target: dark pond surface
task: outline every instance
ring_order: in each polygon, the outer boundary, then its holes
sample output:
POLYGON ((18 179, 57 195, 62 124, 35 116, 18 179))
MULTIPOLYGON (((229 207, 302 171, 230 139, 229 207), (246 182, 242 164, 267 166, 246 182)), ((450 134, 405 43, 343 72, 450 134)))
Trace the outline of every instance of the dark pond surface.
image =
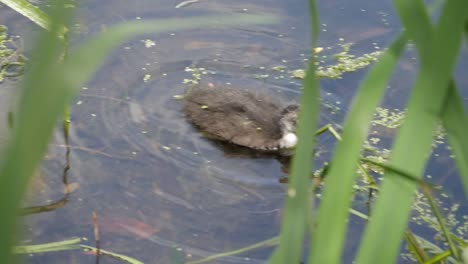
MULTIPOLYGON (((262 91, 289 100, 296 100, 300 93, 301 81, 290 77, 288 71, 304 68, 309 54, 309 23, 307 1, 226 1, 204 0, 179 8, 173 8, 180 2, 139 0, 135 1, 88 1, 80 4, 74 29, 78 33, 74 38, 75 43, 118 23, 137 20, 211 14, 262 13, 273 14, 281 19, 281 23, 267 26, 234 27, 229 29, 205 29, 141 36, 119 46, 73 102, 70 135, 70 169, 67 176, 74 190, 67 203, 53 211, 27 216, 22 228, 24 234, 23 243, 32 244, 63 240, 72 237, 87 237, 89 245, 94 246, 92 212, 97 211, 100 224, 101 248, 134 257, 146 263, 170 263, 177 254, 191 260, 239 248, 276 236, 279 229, 285 186, 277 181, 284 174, 278 161, 270 158, 250 157, 224 152, 220 146, 203 138, 184 118, 181 109, 182 103, 173 97, 182 94, 188 86, 183 79, 193 79, 193 68, 197 68, 205 85, 209 83, 262 91), (285 66, 286 72, 278 71, 277 66, 285 66)), ((321 28, 320 46, 325 47, 324 55, 340 52, 339 43, 354 42, 352 53, 359 55, 387 46, 400 29, 390 1, 336 1, 320 2, 321 28)), ((25 206, 48 204, 61 199, 63 195, 62 177, 66 154, 65 142, 59 130, 54 137, 41 170, 33 181, 25 206)), ((444 185, 444 207, 461 204, 456 214, 460 227, 465 222, 468 208, 455 166, 445 145, 439 144, 429 163, 427 180, 444 185)), ((366 70, 343 75, 342 80, 322 80, 322 100, 324 105, 341 108, 333 112, 325 106, 320 123, 339 125, 366 70)), ((417 66, 409 53, 397 70, 383 105, 393 111, 403 109, 417 66)), ((21 35, 27 44, 38 28, 3 6, 0 10, 0 23, 8 25, 11 34, 21 35)), ((96 257, 79 251, 29 255, 27 261, 33 263, 88 263, 96 257)), ((352 216, 343 262, 351 264, 365 221, 352 216)), ((265 263, 273 248, 267 248, 217 260, 212 263, 265 263)), ((0 90, 1 111, 6 113, 11 107, 15 80, 6 80, 0 90)), ((320 156, 316 161, 319 166, 329 158, 335 141, 328 135, 319 138, 320 156)), ((468 96, 468 79, 461 72, 468 67, 466 49, 457 71, 458 82, 466 102, 468 96)), ((412 226, 418 235, 433 241, 434 232, 417 223, 420 214, 415 210, 412 226)), ((394 131, 387 129, 380 142, 375 146, 389 148, 394 131)), ((355 209, 366 213, 365 200, 356 199, 355 209)), ((100 263, 120 263, 109 258, 102 258, 100 263)), ((401 264, 410 261, 401 257, 401 264)))

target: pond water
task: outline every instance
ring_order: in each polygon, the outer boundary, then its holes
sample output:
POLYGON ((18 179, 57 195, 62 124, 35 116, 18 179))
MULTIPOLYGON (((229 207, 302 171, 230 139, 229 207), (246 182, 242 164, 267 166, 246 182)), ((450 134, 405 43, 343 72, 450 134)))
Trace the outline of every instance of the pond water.
MULTIPOLYGON (((71 237, 87 237, 89 245, 94 246, 92 211, 97 212, 100 228, 101 248, 130 256, 147 263, 173 263, 177 255, 192 260, 244 247, 278 235, 286 186, 278 181, 285 175, 278 160, 267 157, 252 157, 231 152, 204 138, 185 119, 181 112, 182 102, 173 97, 183 94, 189 85, 183 82, 200 72, 202 85, 212 84, 260 91, 277 96, 287 101, 298 100, 302 81, 291 77, 288 71, 305 68, 309 54, 310 34, 307 1, 233 1, 203 0, 175 9, 179 1, 162 1, 138 0, 130 3, 126 1, 87 1, 78 5, 74 42, 78 42, 117 23, 138 20, 212 14, 261 13, 272 14, 281 19, 280 23, 272 25, 195 30, 145 35, 124 43, 114 50, 90 82, 83 87, 73 102, 69 138, 69 170, 63 173, 67 157, 66 143, 60 130, 55 134, 42 167, 32 182, 25 206, 50 204, 63 198, 63 180, 64 174, 74 190, 66 202, 47 212, 28 215, 22 225, 23 235, 22 243, 33 244, 64 240, 71 237)), ((353 42, 352 53, 359 55, 387 46, 401 30, 390 1, 348 1, 336 0, 319 3, 321 26, 320 46, 325 47, 324 55, 340 52, 339 43, 353 42)), ((344 75, 341 80, 322 80, 323 124, 330 123, 338 127, 365 72, 361 70, 344 75)), ((444 186, 446 205, 462 203, 456 214, 460 221, 466 220, 468 208, 455 167, 444 144, 440 144, 429 164, 428 179, 444 186)), ((400 63, 383 104, 387 109, 402 109, 417 68, 411 53, 400 63)), ((0 7, 0 23, 8 26, 10 34, 21 35, 27 44, 38 28, 9 9, 0 7)), ((76 250, 27 256, 27 261, 33 263, 87 263, 96 257, 76 250)), ((343 262, 351 264, 365 220, 352 216, 343 262)), ((271 247, 216 260, 211 263, 264 263, 272 251, 271 247)), ((325 134, 318 139, 320 156, 315 163, 319 166, 329 158, 334 146, 334 139, 325 134)), ((2 113, 10 110, 15 80, 7 80, 0 85, 5 88, 0 97, 2 113)), ((465 102, 468 97, 468 79, 461 72, 468 66, 466 49, 457 71, 465 102)), ((432 241, 433 231, 414 222, 413 226, 420 236, 432 241)), ((389 147, 394 131, 389 129, 378 147, 389 147)), ((365 201, 357 201, 355 206, 365 213, 365 201)), ((119 263, 119 261, 103 257, 101 263, 119 263)), ((405 263, 410 260, 402 258, 398 262, 405 263)))

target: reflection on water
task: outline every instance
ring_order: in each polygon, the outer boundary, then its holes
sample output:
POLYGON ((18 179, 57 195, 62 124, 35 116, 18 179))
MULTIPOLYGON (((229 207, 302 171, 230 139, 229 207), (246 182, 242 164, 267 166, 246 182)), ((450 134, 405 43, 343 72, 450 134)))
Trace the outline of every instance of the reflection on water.
MULTIPOLYGON (((193 72, 186 69, 197 68, 205 85, 209 82, 265 92, 290 101, 298 100, 301 83, 280 68, 301 69, 307 62, 309 40, 305 1, 290 1, 285 5, 280 1, 246 2, 200 1, 176 10, 176 2, 140 0, 131 5, 126 1, 116 1, 111 6, 97 2, 89 3, 81 10, 79 30, 83 33, 93 33, 118 22, 139 19, 198 14, 210 12, 221 13, 245 12, 277 14, 285 22, 279 25, 223 30, 198 30, 145 36, 122 45, 116 50, 91 82, 81 90, 73 105, 70 138, 71 150, 69 179, 78 187, 64 207, 49 213, 29 216, 25 236, 34 241, 51 241, 78 235, 92 237, 91 211, 95 210, 100 217, 101 245, 104 249, 132 256, 148 263, 169 263, 174 246, 193 259, 246 246, 277 235, 285 187, 277 182, 284 174, 281 170, 281 163, 272 158, 234 155, 218 144, 204 138, 185 120, 181 111, 182 103, 173 97, 183 94, 188 86, 182 80, 193 78, 193 72), (144 39, 154 40, 155 46, 145 47, 144 39)), ((388 41, 392 29, 378 18, 376 24, 372 15, 378 12, 349 6, 339 1, 328 1, 323 8, 324 30, 322 34, 324 46, 335 44, 340 36, 362 42, 357 47, 368 52, 367 42, 388 41), (356 28, 362 28, 362 33, 356 34, 356 28)), ((62 194, 60 172, 63 168, 65 148, 62 136, 58 132, 52 143, 41 174, 32 185, 38 190, 28 199, 35 204, 54 199, 62 194)), ((323 112, 320 124, 340 124, 345 110, 331 111, 336 108, 346 109, 364 72, 358 72, 346 76, 342 81, 322 81, 323 112)), ((214 263, 262 263, 270 255, 271 250, 258 250, 242 256, 224 258, 214 263)), ((318 164, 328 160, 335 142, 329 135, 319 137, 318 164)), ((34 262, 63 263, 63 259, 49 255, 36 258, 34 262)), ((78 253, 70 253, 77 263, 81 263, 90 256, 78 253)), ((407 81, 407 71, 402 71, 395 85, 407 81)), ((363 228, 361 222, 353 221, 352 234, 363 228)), ((347 256, 351 256, 354 244, 347 249, 347 256)))

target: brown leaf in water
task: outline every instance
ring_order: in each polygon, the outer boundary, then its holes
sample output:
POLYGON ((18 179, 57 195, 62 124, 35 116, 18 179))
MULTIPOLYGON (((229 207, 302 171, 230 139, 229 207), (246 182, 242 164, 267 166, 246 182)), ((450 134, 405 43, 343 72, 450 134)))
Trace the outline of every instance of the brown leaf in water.
POLYGON ((247 47, 247 52, 254 53, 259 53, 264 50, 265 50, 265 46, 260 44, 252 44, 247 47))
POLYGON ((222 49, 225 45, 224 43, 220 42, 210 42, 196 41, 192 41, 185 44, 184 45, 184 50, 191 50, 208 49, 222 49))
POLYGON ((70 183, 66 186, 64 186, 64 190, 63 191, 65 194, 70 193, 68 194, 75 192, 80 186, 80 184, 76 182, 72 183, 70 183))
POLYGON ((152 236, 159 231, 159 228, 149 225, 137 219, 132 218, 123 216, 121 217, 103 217, 100 223, 100 229, 106 232, 128 235, 131 234, 141 239, 147 239, 152 236))
POLYGON ((350 41, 356 43, 361 42, 365 40, 372 39, 389 33, 391 30, 390 28, 380 27, 372 27, 374 28, 364 29, 357 32, 354 28, 346 28, 341 31, 343 32, 339 32, 338 35, 343 36, 348 36, 345 41, 350 41))

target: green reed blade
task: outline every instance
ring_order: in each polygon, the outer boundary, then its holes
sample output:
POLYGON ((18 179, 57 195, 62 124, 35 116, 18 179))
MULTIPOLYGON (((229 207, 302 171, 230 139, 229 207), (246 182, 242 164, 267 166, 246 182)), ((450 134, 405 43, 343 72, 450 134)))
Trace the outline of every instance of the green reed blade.
POLYGON ((80 245, 80 247, 95 254, 99 254, 104 256, 108 256, 118 260, 124 263, 133 264, 144 264, 144 263, 132 257, 130 257, 126 255, 120 254, 105 250, 101 249, 98 250, 97 248, 85 245, 80 245))
POLYGON ((11 253, 16 226, 16 214, 28 180, 46 149, 47 143, 57 119, 55 114, 63 111, 67 90, 57 86, 53 81, 57 78, 51 70, 53 65, 59 62, 62 49, 62 42, 56 37, 60 27, 68 16, 68 11, 58 7, 55 10, 54 22, 50 26, 50 30, 42 33, 33 52, 35 60, 23 83, 22 92, 17 113, 10 140, 6 148, 0 168, 0 209, 3 213, 0 229, 0 254, 4 263, 14 263, 11 253))
POLYGON ((440 231, 441 229, 444 236, 452 254, 455 258, 456 259, 461 261, 459 253, 450 235, 451 234, 445 223, 445 221, 442 216, 437 206, 436 202, 432 196, 431 190, 425 186, 424 185, 421 189, 425 196, 428 201, 434 215, 436 216, 437 222, 439 225, 440 231))
POLYGON ((190 261, 189 261, 184 264, 199 264, 211 262, 217 259, 218 259, 229 256, 241 254, 249 251, 261 248, 267 247, 271 247, 277 245, 279 242, 279 238, 280 237, 276 236, 275 237, 259 242, 256 243, 245 247, 230 251, 216 254, 206 257, 202 259, 190 261))
POLYGON ((62 241, 47 243, 31 245, 27 245, 19 246, 14 247, 14 253, 17 254, 31 254, 49 252, 61 251, 68 250, 72 250, 79 249, 80 247, 79 243, 81 243, 81 239, 79 238, 71 238, 73 239, 69 239, 62 241))
MULTIPOLYGON (((437 123, 440 118, 445 100, 448 93, 447 89, 460 47, 461 38, 468 5, 465 0, 455 0, 446 2, 440 17, 440 22, 432 32, 425 10, 422 1, 395 0, 395 5, 409 36, 413 38, 420 56, 421 68, 408 104, 408 109, 405 121, 396 139, 390 163, 394 167, 404 168, 411 174, 421 177, 427 160, 431 151, 431 146, 433 139, 433 132, 437 123)), ((380 195, 376 202, 372 220, 366 228, 357 259, 357 263, 394 263, 399 252, 402 236, 406 226, 414 195, 417 185, 413 182, 408 181, 389 172, 381 188, 380 195)))
POLYGON ((387 83, 403 50, 406 43, 406 36, 400 36, 383 55, 370 71, 363 82, 355 98, 344 125, 342 140, 337 145, 335 154, 333 158, 329 172, 325 180, 325 188, 319 209, 318 222, 318 228, 312 237, 311 250, 309 257, 309 263, 340 263, 348 216, 348 209, 351 201, 352 189, 355 180, 356 170, 363 143, 366 138, 369 124, 373 117, 375 109, 383 96, 387 83))
POLYGON ((405 232, 405 239, 407 243, 408 250, 418 262, 419 263, 424 263, 425 261, 429 259, 429 258, 417 239, 409 229, 408 228, 405 232))
POLYGON ((442 117, 443 125, 447 132, 447 137, 456 161, 457 167, 459 169, 466 196, 468 196, 468 139, 466 136, 468 129, 468 119, 464 108, 463 101, 459 94, 454 81, 452 81, 449 89, 449 93, 442 117))
MULTIPOLYGON (((304 238, 310 224, 310 213, 311 207, 309 189, 309 177, 312 166, 313 149, 315 141, 313 136, 316 129, 319 110, 319 84, 315 72, 315 59, 312 53, 304 81, 304 92, 300 101, 300 113, 298 127, 298 135, 299 139, 291 165, 291 170, 287 193, 287 198, 284 207, 284 211, 279 241, 279 245, 268 262, 272 264, 299 263, 302 257, 304 238)), ((316 5, 314 0, 310 0, 309 3, 312 25, 312 50, 316 43, 318 32, 318 18, 316 5)))
MULTIPOLYGON (((33 5, 26 0, 0 0, 4 4, 19 13, 26 17, 41 27, 45 29, 50 30, 51 26, 51 21, 50 17, 37 7, 33 5)), ((62 36, 69 30, 65 26, 61 25, 57 31, 57 36, 62 36)))

